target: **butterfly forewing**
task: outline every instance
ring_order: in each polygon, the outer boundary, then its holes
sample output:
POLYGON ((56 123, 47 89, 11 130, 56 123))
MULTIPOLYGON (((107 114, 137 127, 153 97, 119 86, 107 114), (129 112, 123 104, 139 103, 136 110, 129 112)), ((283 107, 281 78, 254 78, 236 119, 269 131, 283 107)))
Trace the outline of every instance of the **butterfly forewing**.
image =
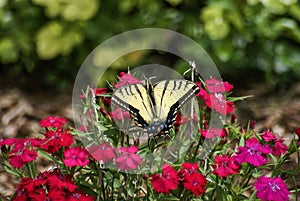
POLYGON ((141 84, 133 84, 131 85, 127 85, 119 88, 114 91, 112 98, 112 104, 130 113, 138 124, 139 126, 144 127, 148 125, 149 125, 153 116, 153 109, 152 104, 150 101, 148 93, 146 87, 141 84))
POLYGON ((181 107, 183 105, 191 99, 197 93, 199 89, 198 88, 194 83, 186 80, 168 80, 157 83, 154 87, 153 94, 153 96, 155 101, 157 113, 158 113, 158 117, 163 120, 168 120, 171 122, 173 122, 177 112, 181 107))

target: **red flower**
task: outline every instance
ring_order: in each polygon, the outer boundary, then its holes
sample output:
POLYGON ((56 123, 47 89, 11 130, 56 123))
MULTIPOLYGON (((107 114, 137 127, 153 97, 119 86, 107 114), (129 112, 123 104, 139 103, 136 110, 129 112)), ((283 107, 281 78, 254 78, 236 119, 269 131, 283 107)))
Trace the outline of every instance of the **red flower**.
POLYGON ((89 196, 84 193, 84 192, 77 190, 73 192, 69 195, 68 200, 69 201, 94 201, 95 198, 93 196, 89 196))
POLYGON ((96 96, 107 93, 107 88, 96 88, 92 91, 94 91, 94 95, 96 96))
POLYGON ((120 150, 121 156, 116 159, 115 160, 116 164, 119 168, 121 170, 126 170, 135 169, 141 164, 142 160, 140 156, 136 154, 135 153, 139 150, 134 146, 132 146, 128 148, 124 147, 121 147, 120 150))
POLYGON ((189 176, 198 170, 199 170, 199 166, 195 163, 194 164, 186 162, 184 162, 181 166, 181 168, 178 173, 179 179, 179 180, 183 181, 186 176, 189 176))
POLYGON ((178 184, 178 178, 176 170, 171 166, 166 164, 164 164, 162 168, 162 173, 160 174, 153 174, 150 180, 154 189, 157 193, 162 193, 169 194, 171 191, 176 189, 178 184))
POLYGON ((24 149, 20 151, 16 151, 12 150, 9 154, 9 161, 13 167, 17 168, 21 168, 24 165, 30 162, 35 160, 37 157, 37 153, 36 151, 32 151, 28 149, 24 149))
POLYGON ((77 187, 71 180, 71 176, 69 175, 63 175, 63 174, 59 172, 55 172, 57 173, 50 174, 47 179, 47 184, 50 188, 57 189, 66 189, 70 192, 73 192, 77 187))
POLYGON ((142 81, 137 79, 130 74, 131 73, 126 74, 125 72, 121 72, 120 75, 120 81, 118 83, 114 84, 114 87, 117 88, 121 87, 121 86, 133 84, 138 84, 142 83, 142 81))
POLYGON ((49 116, 44 119, 40 121, 40 126, 43 127, 47 127, 60 128, 64 126, 66 122, 66 119, 64 118, 52 116, 49 116))
POLYGON ((40 147, 46 151, 50 153, 54 153, 64 146, 68 147, 69 146, 73 143, 73 138, 71 134, 61 129, 57 129, 56 131, 52 131, 52 130, 46 132, 45 134, 46 138, 44 139, 42 144, 40 147))
POLYGON ((176 131, 178 131, 180 126, 181 125, 182 125, 188 122, 189 119, 186 117, 181 117, 183 116, 179 113, 178 113, 175 120, 174 125, 176 131))
POLYGON ((84 148, 78 147, 73 147, 75 148, 70 148, 65 150, 64 153, 64 158, 63 160, 64 164, 70 167, 79 166, 84 166, 88 164, 89 162, 88 158, 87 160, 88 154, 88 153, 84 148))
POLYGON ((214 78, 211 78, 205 81, 205 82, 207 86, 208 91, 211 93, 213 93, 228 92, 232 90, 234 86, 230 84, 227 82, 223 82, 214 78))
POLYGON ((40 140, 35 138, 31 139, 25 139, 9 138, 11 139, 6 139, 2 141, 2 145, 6 145, 13 146, 13 147, 9 153, 9 160, 12 166, 16 168, 20 168, 26 164, 30 162, 35 160, 37 156, 37 151, 36 153, 35 147, 39 146, 40 144, 40 140))
POLYGON ((281 156, 281 155, 286 153, 288 149, 288 147, 283 143, 283 139, 277 139, 275 142, 275 144, 272 150, 272 154, 276 156, 281 156))
POLYGON ((228 157, 225 155, 219 155, 221 156, 216 155, 214 161, 215 165, 213 165, 214 171, 213 173, 221 177, 226 177, 233 174, 237 174, 239 172, 240 166, 235 160, 235 156, 229 157, 228 157))
POLYGON ((50 188, 48 192, 48 195, 46 200, 49 201, 47 200, 54 201, 67 201, 64 189, 50 188))
POLYGON ((296 129, 295 128, 295 132, 299 139, 300 139, 300 127, 296 129))
POLYGON ((199 131, 203 137, 208 138, 206 139, 211 139, 215 137, 225 137, 226 135, 226 131, 223 127, 223 129, 211 128, 209 129, 203 129, 205 130, 199 129, 199 131))
POLYGON ((197 172, 195 172, 186 177, 183 183, 183 184, 186 189, 191 191, 194 195, 199 196, 204 194, 206 190, 206 178, 201 174, 197 172))
POLYGON ((88 150, 94 158, 98 161, 103 161, 101 162, 106 163, 115 157, 114 148, 107 142, 106 142, 99 145, 94 145, 88 148, 88 150))

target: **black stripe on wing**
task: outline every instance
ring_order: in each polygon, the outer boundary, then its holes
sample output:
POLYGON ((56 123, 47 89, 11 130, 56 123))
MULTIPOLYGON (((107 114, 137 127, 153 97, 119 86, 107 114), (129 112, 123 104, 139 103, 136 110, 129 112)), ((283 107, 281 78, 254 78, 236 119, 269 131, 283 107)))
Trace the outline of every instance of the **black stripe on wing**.
MULTIPOLYGON (((171 126, 172 126, 176 119, 177 112, 178 112, 182 105, 184 105, 184 104, 195 96, 195 94, 199 93, 200 90, 198 86, 196 85, 194 85, 191 89, 186 92, 184 96, 183 96, 176 102, 171 106, 169 111, 167 117, 165 124, 166 124, 169 130, 171 126)), ((178 87, 180 87, 182 86, 182 82, 180 82, 178 87)), ((189 83, 188 84, 187 82, 185 87, 186 89, 189 83)))
POLYGON ((145 127, 149 125, 142 117, 139 113, 139 110, 131 105, 127 103, 118 97, 116 96, 115 95, 112 99, 112 104, 119 107, 125 111, 129 112, 131 116, 132 116, 134 120, 138 125, 140 127, 145 127))

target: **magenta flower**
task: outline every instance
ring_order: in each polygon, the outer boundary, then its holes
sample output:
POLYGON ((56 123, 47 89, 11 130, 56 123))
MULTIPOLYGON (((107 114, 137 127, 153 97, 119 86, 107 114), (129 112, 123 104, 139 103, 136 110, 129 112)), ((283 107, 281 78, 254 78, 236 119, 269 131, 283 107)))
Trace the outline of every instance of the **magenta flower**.
POLYGON ((121 86, 133 84, 138 84, 142 83, 142 81, 137 79, 130 74, 131 73, 126 74, 125 72, 121 72, 120 75, 120 81, 118 83, 114 84, 114 87, 117 88, 121 87, 121 86))
POLYGON ((265 141, 266 142, 273 141, 271 140, 276 140, 277 139, 275 135, 268 130, 267 130, 263 133, 262 137, 265 141))
POLYGON ((246 162, 255 166, 261 166, 267 163, 268 161, 266 157, 263 155, 271 153, 272 151, 268 145, 266 145, 262 146, 256 138, 250 138, 250 139, 246 141, 246 145, 243 147, 238 147, 238 152, 236 156, 236 161, 240 164, 244 162, 246 162))
POLYGON ((64 164, 68 166, 69 167, 80 166, 84 166, 88 164, 89 162, 88 158, 87 160, 88 154, 88 153, 84 148, 78 147, 73 147, 75 148, 70 148, 65 150, 64 153, 64 158, 63 160, 64 164))
POLYGON ((132 146, 127 148, 125 147, 121 147, 120 150, 121 155, 116 159, 115 160, 116 165, 118 166, 120 170, 128 170, 135 169, 141 164, 142 160, 140 156, 136 154, 135 153, 139 150, 134 146, 132 146))
POLYGON ((61 117, 49 116, 44 119, 40 121, 40 126, 43 127, 48 127, 59 128, 65 125, 66 121, 66 119, 61 117))
POLYGON ((275 142, 275 144, 272 150, 272 154, 276 156, 281 156, 281 155, 286 153, 288 149, 288 147, 283 143, 283 139, 277 139, 275 142))
POLYGON ((289 196, 288 196, 290 192, 289 192, 285 183, 280 177, 272 178, 264 176, 262 176, 258 178, 258 179, 254 184, 255 187, 258 192, 257 193, 257 197, 263 201, 287 201, 289 200, 289 196))

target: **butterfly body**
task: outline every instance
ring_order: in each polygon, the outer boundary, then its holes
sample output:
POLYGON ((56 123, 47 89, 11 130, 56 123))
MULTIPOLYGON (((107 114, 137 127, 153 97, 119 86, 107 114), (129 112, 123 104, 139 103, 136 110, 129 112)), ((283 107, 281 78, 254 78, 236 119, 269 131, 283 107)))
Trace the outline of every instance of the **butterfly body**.
POLYGON ((112 97, 112 104, 130 113, 136 125, 144 130, 142 132, 148 134, 148 142, 153 139, 162 135, 167 136, 169 135, 169 131, 175 121, 177 113, 184 104, 194 97, 195 94, 199 92, 197 85, 190 81, 186 80, 164 80, 153 85, 151 84, 134 84, 121 87, 115 90, 112 97))

